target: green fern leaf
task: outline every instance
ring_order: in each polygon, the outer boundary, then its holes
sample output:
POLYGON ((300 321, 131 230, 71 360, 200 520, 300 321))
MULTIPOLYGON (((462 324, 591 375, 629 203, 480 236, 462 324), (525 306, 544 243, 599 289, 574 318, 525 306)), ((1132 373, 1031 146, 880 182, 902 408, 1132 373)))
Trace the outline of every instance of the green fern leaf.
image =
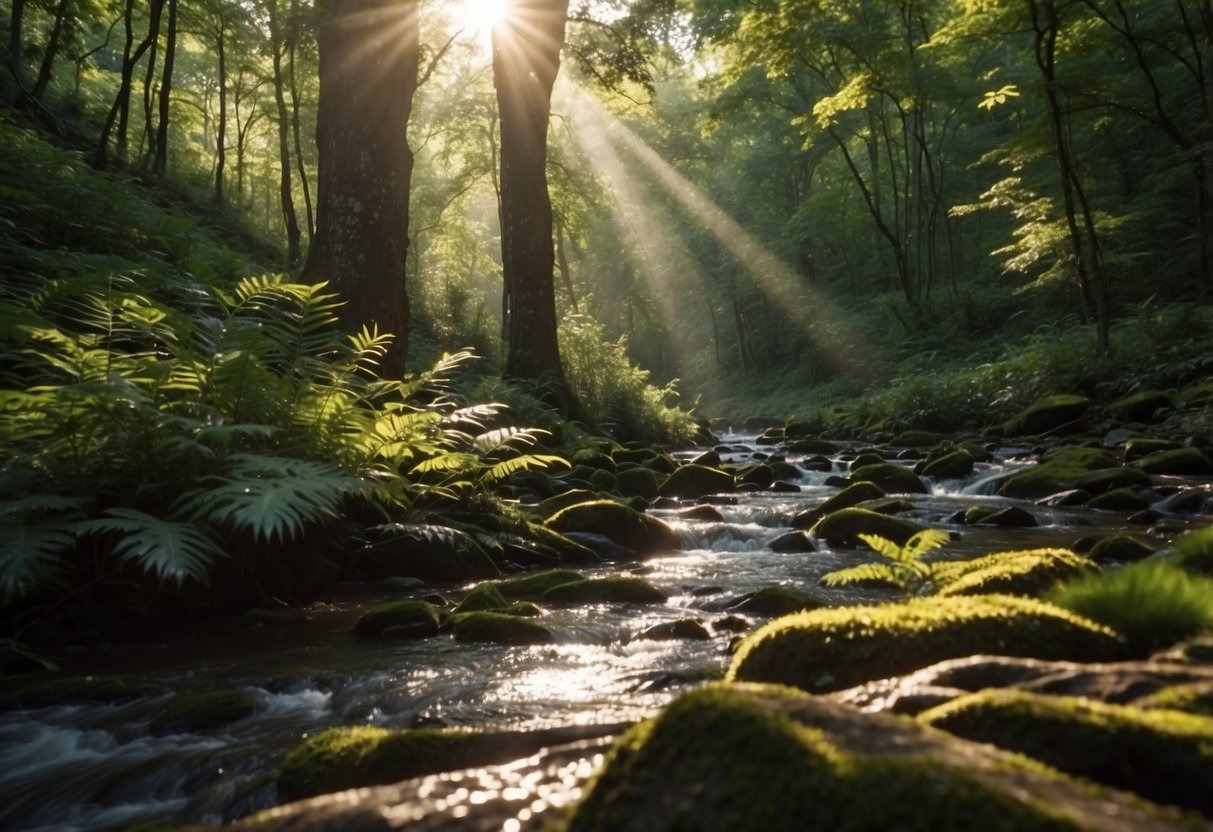
POLYGON ((0 524, 0 599, 7 601, 14 599, 39 586, 60 586, 66 582, 68 568, 63 556, 73 548, 76 539, 59 524, 6 523, 0 524))
POLYGON ((878 535, 864 534, 859 534, 857 537, 875 551, 893 560, 898 561, 902 559, 902 547, 892 541, 878 535))
POLYGON ((925 529, 912 536, 907 542, 904 548, 909 559, 920 560, 927 552, 941 547, 950 541, 950 536, 948 532, 937 529, 925 529))
POLYGON ((115 507, 107 510, 105 517, 75 524, 74 529, 78 535, 117 532, 124 535, 114 547, 114 553, 123 560, 132 561, 146 571, 163 579, 171 579, 179 586, 192 579, 205 584, 209 581, 210 569, 215 559, 227 555, 202 529, 192 523, 167 520, 130 508, 115 507))
POLYGON ((826 586, 837 586, 865 581, 879 581, 893 583, 900 587, 902 583, 901 577, 896 570, 886 564, 878 563, 870 563, 828 573, 822 579, 822 583, 826 586))
POLYGON ((542 469, 550 467, 570 467, 569 462, 562 457, 553 455, 529 454, 515 457, 505 460, 494 465, 483 475, 483 480, 489 484, 498 482, 518 472, 535 469, 542 469))

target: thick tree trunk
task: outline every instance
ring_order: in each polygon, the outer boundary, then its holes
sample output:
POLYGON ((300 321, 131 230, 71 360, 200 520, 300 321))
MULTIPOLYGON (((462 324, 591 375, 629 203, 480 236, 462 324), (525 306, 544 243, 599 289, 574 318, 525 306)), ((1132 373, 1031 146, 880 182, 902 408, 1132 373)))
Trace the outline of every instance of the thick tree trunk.
POLYGON ((508 303, 506 375, 529 380, 547 379, 563 398, 567 396, 558 345, 553 281, 554 259, 551 204, 546 181, 546 151, 551 92, 559 69, 560 51, 564 42, 568 0, 508 0, 505 17, 493 28, 493 68, 501 131, 501 218, 503 275, 508 303))
POLYGON ((305 281, 327 281, 346 301, 340 312, 343 324, 351 329, 373 324, 397 337, 381 366, 387 376, 402 374, 407 353, 408 316, 405 270, 408 249, 409 189, 414 159, 405 136, 419 75, 419 24, 416 0, 323 0, 320 34, 320 93, 317 133, 319 155, 316 232, 303 273, 305 281))
POLYGON ((168 149, 168 134, 173 73, 175 60, 177 33, 177 0, 167 0, 169 12, 167 27, 164 64, 159 93, 159 116, 155 141, 155 154, 152 168, 155 175, 162 176, 166 173, 168 149))

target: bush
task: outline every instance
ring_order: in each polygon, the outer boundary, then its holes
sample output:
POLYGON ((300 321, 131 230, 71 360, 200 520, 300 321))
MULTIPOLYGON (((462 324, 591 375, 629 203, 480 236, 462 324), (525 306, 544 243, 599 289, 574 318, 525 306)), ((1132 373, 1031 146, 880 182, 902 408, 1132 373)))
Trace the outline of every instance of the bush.
POLYGON ((1047 597, 1055 604, 1111 628, 1123 635, 1134 649, 1143 654, 1155 649, 1165 647, 1202 632, 1213 630, 1213 580, 1190 575, 1172 563, 1152 559, 1128 565, 1118 570, 1079 578, 1057 588, 1047 597))

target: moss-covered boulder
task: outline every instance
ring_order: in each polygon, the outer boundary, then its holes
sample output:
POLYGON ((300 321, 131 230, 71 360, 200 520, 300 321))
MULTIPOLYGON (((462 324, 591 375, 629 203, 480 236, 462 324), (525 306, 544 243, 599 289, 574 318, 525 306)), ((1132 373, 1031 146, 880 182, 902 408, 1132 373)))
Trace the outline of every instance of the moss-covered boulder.
POLYGON ((1149 502, 1136 491, 1127 487, 1112 490, 1096 496, 1086 503, 1087 507, 1098 510, 1120 512, 1134 512, 1149 508, 1149 502))
POLYGON ((1113 419, 1126 422, 1152 423, 1160 420, 1164 412, 1174 407, 1174 402, 1170 394, 1160 390, 1148 389, 1131 394, 1115 400, 1104 408, 1105 415, 1113 419))
POLYGON ((711 494, 732 492, 736 486, 733 475, 717 468, 693 464, 688 464, 679 467, 668 476, 658 492, 663 496, 691 499, 697 499, 711 494))
POLYGON ((495 582, 494 586, 503 597, 511 601, 538 601, 548 590, 561 585, 587 580, 581 573, 567 569, 552 569, 527 574, 495 582))
POLYGON ((864 467, 870 465, 874 465, 885 464, 887 461, 884 456, 874 451, 865 451, 858 454, 855 458, 850 461, 849 468, 852 472, 864 467))
POLYGON ((1111 791, 1079 786, 1058 775, 993 748, 972 744, 900 719, 862 713, 826 700, 768 686, 710 685, 683 695, 653 721, 638 725, 616 743, 601 772, 567 823, 567 832, 705 832, 837 830, 852 832, 937 832, 944 830, 992 829, 1001 832, 1075 830, 1179 829, 1180 820, 1111 791))
POLYGON ((559 532, 586 532, 605 536, 640 555, 648 555, 676 550, 680 547, 680 540, 676 532, 662 521, 620 503, 609 500, 597 500, 575 504, 561 510, 547 520, 547 527, 559 532))
MULTIPOLYGON (((1033 499, 1073 489, 1083 488, 1078 481, 1092 472, 1107 470, 1120 470, 1119 462, 1115 455, 1103 449, 1085 448, 1064 448, 1047 455, 1039 464, 1014 474, 1005 480, 999 488, 999 495, 1022 499, 1033 499)), ((1101 491, 1111 490, 1105 486, 1101 491)))
POLYGON ((149 727, 151 732, 156 735, 197 732, 216 728, 249 717, 258 710, 258 701, 241 689, 220 689, 186 694, 175 697, 154 716, 149 727))
POLYGON ((642 467, 636 467, 622 470, 616 474, 616 482, 619 493, 626 497, 641 497, 647 499, 652 499, 658 496, 660 488, 660 481, 658 475, 653 470, 642 467))
POLYGON ((1172 440, 1149 437, 1135 437, 1126 441, 1124 445, 1124 457, 1127 463, 1160 451, 1175 450, 1184 447, 1181 443, 1172 440))
POLYGON ((497 585, 493 583, 482 583, 473 588, 459 603, 454 609, 454 613, 460 613, 478 611, 494 611, 506 608, 509 604, 497 585))
POLYGON ((769 488, 774 483, 776 478, 769 464, 759 464, 746 467, 739 471, 736 480, 741 484, 754 486, 761 489, 769 488))
POLYGON ((816 523, 809 532, 813 537, 828 542, 831 546, 845 548, 860 545, 859 534, 877 535, 903 546, 913 535, 927 528, 919 523, 861 508, 846 508, 831 513, 816 523))
POLYGON ((909 469, 893 462, 865 465, 851 472, 849 479, 853 482, 867 482, 875 484, 889 494, 902 493, 930 493, 923 481, 909 469))
POLYGON ((1095 562, 1123 562, 1140 560, 1153 554, 1154 548, 1136 537, 1124 534, 1113 534, 1101 538, 1094 543, 1086 555, 1095 562))
POLYGON ((1213 474, 1213 462, 1199 449, 1190 447, 1154 452, 1134 462, 1133 465, 1148 474, 1175 475, 1204 475, 1213 474))
POLYGON ((591 579, 582 578, 578 581, 568 582, 553 586, 542 593, 540 601, 551 604, 587 604, 600 603, 655 604, 664 603, 669 599, 666 594, 649 582, 641 578, 630 576, 609 576, 591 579))
POLYGON ((763 587, 732 602, 726 609, 732 611, 767 617, 781 616, 803 611, 819 609, 826 606, 826 602, 820 598, 795 587, 778 585, 763 587))
POLYGON ((1082 417, 1090 406, 1090 400, 1080 395, 1061 394, 1040 399, 1001 425, 1001 431, 1004 435, 1015 436, 1036 435, 1051 431, 1082 417))
POLYGON ((407 599, 375 606, 368 610, 356 621, 353 631, 355 635, 366 637, 423 638, 435 635, 439 632, 440 616, 438 608, 427 601, 414 599, 407 599))
POLYGON ((918 471, 919 474, 939 480, 957 479, 969 476, 973 471, 975 460, 968 450, 959 448, 927 460, 918 471))
POLYGON ((999 552, 967 561, 948 565, 939 571, 941 585, 937 595, 944 596, 1000 594, 1035 597, 1042 595, 1057 583, 1098 569, 1091 560, 1065 549, 1043 548, 1039 549, 999 552))
POLYGON ((448 624, 456 641, 510 645, 548 644, 554 641, 554 637, 550 630, 526 618, 502 612, 484 611, 453 614, 448 624))
POLYGON ((727 678, 739 681, 765 681, 792 685, 814 693, 843 689, 868 681, 896 676, 950 658, 988 652, 1016 656, 1097 661, 1120 657, 1126 649, 1123 641, 1110 630, 1053 605, 1031 599, 999 595, 924 598, 894 605, 813 610, 779 619, 758 630, 740 645, 727 678))
POLYGON ((988 743, 1035 758, 1062 771, 1133 792, 1160 803, 1175 805, 1213 816, 1213 718, 1166 710, 1150 710, 1107 704, 1087 699, 1041 695, 1020 691, 991 690, 967 696, 919 715, 920 721, 974 741, 988 743))
POLYGON ((1039 525, 1035 517, 1029 512, 1022 508, 1015 506, 999 509, 994 509, 987 507, 974 506, 965 511, 963 517, 965 523, 969 525, 987 525, 1005 528, 1031 528, 1039 525))
POLYGON ((894 447, 924 449, 932 448, 950 440, 951 436, 924 430, 908 430, 900 433, 893 437, 888 443, 894 447))
POLYGON ((827 440, 812 438, 799 438, 787 443, 788 453, 832 456, 840 450, 838 443, 827 440))
POLYGON ((837 493, 815 508, 797 514, 793 519, 792 524, 795 529, 808 530, 821 519, 827 515, 840 509, 853 507, 867 501, 885 497, 885 491, 876 484, 869 482, 856 482, 837 493))
POLYGON ((536 514, 541 518, 548 519, 563 509, 573 505, 594 501, 601 498, 596 492, 583 488, 568 488, 555 495, 540 502, 535 509, 536 514))
POLYGON ((647 628, 636 636, 636 639, 665 641, 676 640, 710 640, 711 634, 700 621, 690 618, 660 623, 647 628))

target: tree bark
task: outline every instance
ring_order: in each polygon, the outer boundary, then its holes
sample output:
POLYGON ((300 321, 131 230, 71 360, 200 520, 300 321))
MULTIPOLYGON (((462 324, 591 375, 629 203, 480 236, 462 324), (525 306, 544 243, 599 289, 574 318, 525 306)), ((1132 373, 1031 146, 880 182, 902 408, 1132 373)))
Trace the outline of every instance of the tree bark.
POLYGON ((407 127, 419 75, 420 41, 417 0, 323 0, 320 5, 324 17, 319 34, 320 84, 317 135, 318 153, 317 229, 302 276, 309 282, 328 281, 346 302, 339 312, 343 324, 350 329, 372 324, 396 337, 381 366, 386 376, 398 376, 404 371, 407 348, 409 309, 404 275, 408 250, 409 192, 414 157, 407 143, 407 127))
POLYGON ((63 29, 72 0, 61 0, 56 8, 53 25, 34 86, 31 92, 32 97, 40 100, 43 95, 53 76, 53 66, 61 44, 63 29))
POLYGON ((559 353, 553 281, 554 258, 552 209, 546 179, 546 151, 551 92, 559 69, 560 52, 564 42, 568 0, 509 0, 504 17, 493 29, 493 68, 500 123, 502 258, 505 296, 508 300, 506 375, 514 378, 547 381, 564 406, 571 406, 559 353))
POLYGON ((177 0, 167 0, 169 13, 167 27, 164 63, 159 94, 159 115, 155 143, 155 152, 153 164, 153 173, 158 176, 166 174, 168 149, 168 134, 172 85, 172 77, 175 61, 177 34, 177 0))
POLYGON ((296 77, 296 52, 299 41, 300 15, 298 0, 291 0, 290 12, 288 50, 288 74, 291 97, 291 123, 295 152, 295 160, 297 164, 304 202, 306 222, 309 244, 315 235, 315 223, 309 181, 303 151, 300 122, 300 97, 296 77))
POLYGON ((226 35, 227 20, 223 10, 219 10, 218 19, 217 40, 218 64, 218 114, 214 192, 214 201, 221 204, 224 200, 224 180, 226 161, 227 107, 226 35))
POLYGON ((291 170, 292 166, 290 146, 290 122, 284 94, 285 81, 282 64, 282 56, 286 42, 278 12, 278 0, 268 0, 274 95, 278 122, 277 128, 280 170, 279 191, 281 211, 288 242, 288 264, 291 269, 298 267, 301 256, 301 234, 294 205, 291 170))

